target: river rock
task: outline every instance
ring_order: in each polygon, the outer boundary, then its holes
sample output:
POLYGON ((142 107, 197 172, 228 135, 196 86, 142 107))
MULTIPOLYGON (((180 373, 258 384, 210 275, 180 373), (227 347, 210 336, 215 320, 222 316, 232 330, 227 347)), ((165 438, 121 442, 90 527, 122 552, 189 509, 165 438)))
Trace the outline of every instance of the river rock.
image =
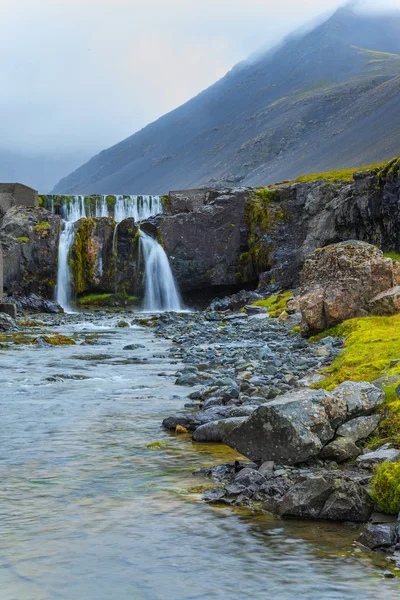
POLYGON ((352 439, 344 437, 340 437, 328 444, 323 448, 320 455, 322 459, 335 461, 341 463, 354 459, 361 454, 361 450, 357 447, 355 443, 352 439))
POLYGON ((193 440, 200 442, 222 442, 225 436, 229 434, 233 429, 247 420, 247 417, 234 417, 210 422, 196 428, 193 434, 193 440))
POLYGON ((357 542, 366 547, 372 550, 379 548, 386 548, 395 544, 397 539, 395 524, 374 524, 370 523, 357 539, 357 542))
MULTIPOLYGON (((373 312, 374 301, 377 306, 377 295, 390 290, 397 285, 398 271, 392 259, 383 257, 383 253, 376 247, 361 241, 348 241, 320 248, 307 257, 301 275, 301 287, 299 304, 302 315, 301 331, 303 336, 307 336, 317 333, 345 320, 355 317, 364 316, 373 312)), ((392 306, 396 305, 393 299, 392 306)))
POLYGON ((345 438, 349 438, 355 442, 366 438, 373 433, 378 426, 381 419, 381 414, 374 414, 369 416, 363 416, 355 418, 340 426, 337 431, 337 435, 345 438))
POLYGON ((368 468, 376 464, 379 464, 385 461, 396 461, 400 459, 400 450, 395 448, 389 443, 382 446, 376 450, 372 452, 368 452, 360 456, 356 459, 357 465, 363 468, 368 468))
POLYGON ((303 481, 292 486, 282 499, 279 508, 279 514, 284 517, 294 517, 340 521, 367 522, 373 510, 373 503, 366 492, 359 483, 339 477, 332 479, 322 475, 309 475, 303 481))
POLYGON ((247 457, 256 462, 274 461, 283 464, 293 464, 305 461, 319 454, 323 446, 334 438, 334 431, 330 423, 329 415, 331 406, 335 403, 335 398, 328 392, 321 390, 305 389, 288 393, 273 401, 262 405, 245 421, 224 438, 224 442, 247 457))
POLYGON ((8 315, 4 313, 0 313, 0 331, 2 332, 6 332, 12 330, 15 326, 16 325, 14 319, 8 315))

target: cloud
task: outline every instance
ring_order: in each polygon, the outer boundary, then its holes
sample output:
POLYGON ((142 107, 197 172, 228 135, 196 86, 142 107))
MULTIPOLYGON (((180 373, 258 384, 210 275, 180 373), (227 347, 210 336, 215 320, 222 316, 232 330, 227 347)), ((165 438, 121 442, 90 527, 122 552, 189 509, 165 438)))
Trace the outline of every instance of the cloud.
MULTIPOLYGON (((0 41, 0 70, 3 90, 0 96, 0 148, 27 154, 70 155, 75 152, 90 155, 126 137, 156 118, 187 100, 225 74, 233 65, 261 47, 273 46, 284 36, 313 19, 333 11, 341 4, 341 0, 279 0, 139 0, 0 0, 0 18, 3 26, 0 41)), ((388 0, 384 5, 389 8, 400 7, 400 0, 388 0)), ((368 0, 365 4, 370 10, 376 6, 376 0, 368 0)))

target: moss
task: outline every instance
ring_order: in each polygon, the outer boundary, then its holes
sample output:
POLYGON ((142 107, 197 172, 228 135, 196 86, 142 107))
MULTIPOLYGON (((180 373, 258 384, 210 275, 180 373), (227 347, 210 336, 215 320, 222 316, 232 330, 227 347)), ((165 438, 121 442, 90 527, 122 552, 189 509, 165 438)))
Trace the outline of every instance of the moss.
POLYGON ((304 175, 295 179, 295 183, 312 182, 320 180, 339 181, 352 181, 355 172, 368 171, 382 168, 388 163, 382 162, 360 167, 356 167, 340 170, 304 175))
POLYGON ((163 208, 169 210, 171 207, 171 200, 169 194, 168 195, 164 195, 160 198, 163 208))
POLYGON ((105 293, 101 294, 90 294, 79 297, 77 301, 80 306, 89 307, 93 307, 116 306, 120 305, 131 306, 138 304, 139 300, 136 296, 131 296, 123 294, 118 294, 105 293))
POLYGON ((384 253, 384 257, 387 258, 391 258, 392 260, 400 262, 400 254, 399 254, 395 252, 386 252, 388 253, 384 253))
POLYGON ((20 236, 22 237, 18 237, 17 240, 18 241, 21 243, 26 243, 30 241, 29 237, 20 236))
POLYGON ((338 356, 330 367, 326 370, 327 376, 320 386, 326 389, 331 389, 345 380, 364 381, 372 381, 384 375, 400 374, 400 364, 390 368, 390 362, 400 357, 400 314, 389 317, 369 317, 352 319, 338 325, 332 329, 312 340, 320 339, 328 335, 345 338, 345 347, 343 352, 338 356))
POLYGON ((247 233, 248 250, 240 255, 238 262, 238 270, 234 277, 240 282, 247 282, 256 280, 259 274, 268 270, 271 266, 270 255, 279 226, 286 216, 283 203, 279 202, 280 198, 279 191, 266 188, 260 188, 250 195, 245 206, 245 221, 247 233))
POLYGON ((48 236, 49 230, 51 226, 49 222, 47 221, 42 221, 34 226, 34 231, 39 237, 44 238, 48 236))
POLYGON ((300 326, 297 326, 295 327, 290 331, 290 335, 300 334, 300 326))
POLYGON ((286 308, 286 304, 289 299, 293 298, 293 292, 289 291, 263 300, 256 301, 252 306, 258 306, 263 307, 267 309, 270 316, 276 318, 280 316, 284 312, 286 308))
POLYGON ((74 340, 70 338, 60 334, 56 334, 52 335, 46 335, 41 338, 44 341, 48 344, 56 346, 68 345, 72 345, 76 344, 74 340))
POLYGON ((76 294, 80 294, 92 286, 90 284, 94 279, 94 257, 96 253, 93 244, 92 235, 95 223, 94 219, 80 219, 79 226, 76 231, 74 243, 71 249, 69 257, 69 263, 71 272, 73 287, 76 294))
POLYGON ((46 207, 46 196, 44 195, 38 195, 38 206, 41 207, 46 207))
POLYGON ((372 482, 372 496, 377 505, 383 512, 391 514, 398 514, 400 510, 400 462, 385 462, 378 466, 372 482))
POLYGON ((44 323, 40 321, 23 320, 18 322, 18 325, 25 327, 31 328, 32 327, 42 327, 45 325, 44 323))

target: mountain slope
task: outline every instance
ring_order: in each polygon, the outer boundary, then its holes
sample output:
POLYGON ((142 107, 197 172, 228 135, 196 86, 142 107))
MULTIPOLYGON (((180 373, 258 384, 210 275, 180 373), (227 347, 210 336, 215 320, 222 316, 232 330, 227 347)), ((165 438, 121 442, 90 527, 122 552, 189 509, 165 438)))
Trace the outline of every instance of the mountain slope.
POLYGON ((102 152, 59 183, 54 189, 54 193, 164 193, 170 189, 229 184, 260 185, 306 173, 376 162, 400 153, 400 16, 363 16, 343 8, 327 21, 306 35, 290 38, 275 51, 266 53, 249 62, 240 63, 221 80, 185 104, 118 144, 102 152))

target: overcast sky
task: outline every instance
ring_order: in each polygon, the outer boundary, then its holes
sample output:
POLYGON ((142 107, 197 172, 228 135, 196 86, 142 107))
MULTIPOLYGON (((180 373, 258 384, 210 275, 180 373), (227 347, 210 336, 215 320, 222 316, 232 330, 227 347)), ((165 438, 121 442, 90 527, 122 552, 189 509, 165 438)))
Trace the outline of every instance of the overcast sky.
MULTIPOLYGON (((6 177, 1 168, 1 159, 17 162, 13 157, 20 154, 35 158, 35 170, 40 157, 69 169, 79 165, 83 160, 130 135, 151 121, 179 105, 220 78, 235 64, 260 47, 273 45, 291 31, 330 12, 343 3, 338 0, 52 0, 0 0, 0 68, 1 78, 0 101, 0 178, 6 177)), ((367 0, 364 4, 368 7, 400 8, 400 0, 367 0)))

